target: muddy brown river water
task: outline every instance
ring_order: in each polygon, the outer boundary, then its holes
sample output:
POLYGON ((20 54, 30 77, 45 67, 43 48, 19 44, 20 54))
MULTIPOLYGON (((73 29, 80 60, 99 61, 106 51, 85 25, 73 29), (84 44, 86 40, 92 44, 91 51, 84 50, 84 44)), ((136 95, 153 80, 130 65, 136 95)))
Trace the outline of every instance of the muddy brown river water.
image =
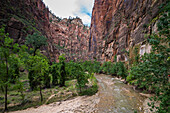
POLYGON ((96 76, 96 77, 98 81, 99 87, 99 95, 98 95, 100 99, 99 103, 96 106, 98 110, 99 113, 134 113, 134 111, 137 111, 139 113, 143 113, 143 103, 145 99, 144 97, 140 95, 137 91, 134 91, 132 87, 125 84, 123 82, 116 78, 112 78, 111 76, 103 75, 96 76))
POLYGON ((132 86, 127 85, 125 84, 120 80, 116 78, 114 78, 108 75, 104 75, 100 74, 102 75, 96 75, 97 81, 98 79, 99 91, 95 95, 91 96, 80 96, 73 99, 60 102, 56 102, 48 105, 43 105, 37 108, 29 108, 25 110, 13 112, 16 113, 134 113, 134 111, 137 111, 137 113, 150 113, 145 110, 144 112, 144 108, 143 103, 146 103, 147 98, 143 96, 138 92, 134 90, 133 90, 132 86))

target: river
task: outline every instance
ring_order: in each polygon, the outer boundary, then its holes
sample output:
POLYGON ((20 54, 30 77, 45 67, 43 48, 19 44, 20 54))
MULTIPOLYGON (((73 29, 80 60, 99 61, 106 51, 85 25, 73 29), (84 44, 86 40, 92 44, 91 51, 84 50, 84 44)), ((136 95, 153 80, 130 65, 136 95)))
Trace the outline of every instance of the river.
POLYGON ((134 111, 138 111, 136 112, 141 113, 143 112, 143 103, 145 99, 145 97, 144 97, 139 94, 139 92, 133 90, 132 86, 127 85, 125 84, 120 80, 116 78, 112 78, 111 76, 101 75, 96 76, 96 77, 98 81, 99 87, 99 96, 100 100, 98 104, 96 106, 98 110, 99 113, 134 113, 134 111))

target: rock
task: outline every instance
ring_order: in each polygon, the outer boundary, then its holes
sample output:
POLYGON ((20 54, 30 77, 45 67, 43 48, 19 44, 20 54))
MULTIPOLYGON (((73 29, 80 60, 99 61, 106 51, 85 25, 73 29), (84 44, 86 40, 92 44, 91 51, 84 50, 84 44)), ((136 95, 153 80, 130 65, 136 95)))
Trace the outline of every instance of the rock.
MULTIPOLYGON (((159 15, 158 10, 159 12, 158 6, 164 2, 164 0, 135 0, 95 0, 94 6, 93 8, 90 35, 89 46, 91 53, 92 58, 95 56, 98 60, 103 61, 114 61, 114 56, 117 55, 117 61, 127 61, 128 57, 123 50, 126 50, 130 52, 130 58, 134 59, 133 58, 133 49, 138 45, 142 45, 145 40, 144 35, 156 30, 157 29, 153 27, 156 23, 150 24, 151 20, 157 16, 159 15), (148 28, 147 25, 151 25, 148 28)), ((144 52, 148 52, 151 50, 148 50, 150 47, 146 45, 145 49, 146 51, 144 52)))
POLYGON ((58 56, 61 54, 65 54, 66 56, 67 61, 73 60, 74 61, 81 60, 86 60, 88 59, 87 55, 88 51, 88 38, 90 34, 89 27, 84 25, 83 24, 81 19, 79 18, 62 19, 58 20, 59 18, 54 15, 50 13, 49 17, 50 17, 51 22, 50 23, 51 35, 53 43, 54 48, 52 52, 52 53, 55 57, 55 59, 58 59, 58 56))
POLYGON ((153 94, 147 94, 141 93, 139 94, 145 97, 149 98, 153 96, 153 94))

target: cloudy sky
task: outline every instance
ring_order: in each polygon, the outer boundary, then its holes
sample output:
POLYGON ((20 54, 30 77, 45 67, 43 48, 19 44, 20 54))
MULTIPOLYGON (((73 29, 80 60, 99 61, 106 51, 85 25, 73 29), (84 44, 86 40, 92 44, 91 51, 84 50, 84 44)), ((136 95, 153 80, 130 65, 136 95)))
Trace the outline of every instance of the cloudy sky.
POLYGON ((69 16, 76 17, 76 16, 80 17, 85 25, 90 25, 91 17, 92 9, 94 4, 94 0, 42 0, 45 2, 46 6, 48 6, 51 11, 57 16, 64 18, 68 18, 69 16))

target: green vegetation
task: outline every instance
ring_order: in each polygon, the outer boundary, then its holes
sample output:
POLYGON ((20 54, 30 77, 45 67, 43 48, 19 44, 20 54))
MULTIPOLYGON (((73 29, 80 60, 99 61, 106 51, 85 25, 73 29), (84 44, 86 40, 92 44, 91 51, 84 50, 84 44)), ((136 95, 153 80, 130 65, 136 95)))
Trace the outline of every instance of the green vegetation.
POLYGON ((170 91, 169 89, 170 85, 169 80, 169 76, 168 78, 169 72, 170 62, 169 57, 170 47, 169 49, 170 44, 169 25, 168 26, 170 13, 169 10, 169 4, 168 0, 167 3, 160 6, 161 7, 160 14, 160 18, 157 17, 158 23, 158 25, 157 23, 159 33, 158 34, 154 34, 154 33, 148 36, 149 37, 147 41, 151 46, 152 44, 152 49, 151 53, 145 53, 141 58, 137 57, 135 57, 135 62, 132 66, 130 70, 130 74, 127 78, 127 81, 134 84, 140 88, 146 90, 155 94, 156 95, 150 99, 155 101, 147 104, 153 108, 155 107, 159 113, 168 113, 170 110, 169 106, 170 106, 169 102, 170 98, 169 93, 170 95, 170 91), (159 106, 155 106, 153 102, 160 101, 160 105, 159 106))
POLYGON ((22 92, 22 85, 18 79, 19 77, 19 66, 21 66, 22 62, 19 58, 18 56, 20 56, 24 55, 26 47, 24 46, 19 47, 19 45, 13 43, 13 39, 10 39, 8 35, 8 34, 5 33, 5 29, 4 27, 0 29, 0 61, 0 85, 1 89, 5 96, 5 110, 7 110, 8 98, 8 92, 11 84, 19 84, 18 87, 19 91, 22 92), (18 53, 18 55, 15 54, 18 53))
POLYGON ((34 56, 29 56, 28 61, 27 59, 28 64, 27 62, 28 65, 26 65, 30 68, 28 69, 32 76, 29 76, 30 82, 31 87, 34 88, 38 88, 40 92, 41 99, 41 103, 43 100, 42 89, 44 86, 45 84, 47 88, 49 85, 47 84, 50 84, 50 80, 49 78, 48 80, 49 76, 46 72, 47 72, 49 67, 48 62, 45 58, 42 57, 44 56, 36 55, 34 56))
MULTIPOLYGON (((40 49, 40 47, 45 45, 47 44, 46 40, 47 40, 45 37, 40 35, 41 34, 35 33, 33 35, 29 35, 26 37, 26 41, 25 44, 29 45, 29 46, 34 48, 32 49, 31 47, 29 51, 28 51, 31 55, 33 52, 33 56, 30 55, 27 59, 26 62, 27 62, 27 66, 29 71, 29 77, 28 75, 30 85, 32 90, 34 90, 34 88, 35 88, 37 84, 36 85, 37 79, 36 81, 35 76, 37 76, 37 71, 41 71, 39 72, 42 73, 41 69, 37 70, 36 71, 36 66, 38 66, 38 63, 41 63, 45 61, 46 60, 42 61, 45 58, 41 58, 42 54, 40 57, 40 55, 36 55, 36 52, 40 54, 40 53, 36 51, 39 49, 40 49)), ((39 64, 40 66, 44 64, 39 64)), ((46 70, 44 69, 42 68, 42 70, 46 70)), ((43 74, 45 73, 44 71, 43 74)), ((49 78, 48 76, 47 78, 49 78)))
POLYGON ((59 56, 59 60, 60 68, 59 67, 60 73, 60 82, 59 83, 61 87, 64 86, 65 86, 65 79, 66 75, 65 66, 65 58, 62 54, 62 56, 59 56))
POLYGON ((47 38, 44 38, 46 37, 39 35, 41 34, 35 33, 32 35, 28 35, 26 38, 26 40, 25 44, 30 46, 33 47, 33 55, 35 56, 37 50, 41 48, 40 47, 47 45, 47 38))
MULTIPOLYGON (((116 60, 115 61, 114 63, 108 62, 104 62, 100 69, 101 69, 102 72, 106 74, 109 74, 113 76, 122 77, 120 78, 126 79, 127 75, 128 75, 127 70, 123 62, 116 62, 116 60)), ((115 59, 117 59, 116 57, 115 55, 115 59)))
MULTIPOLYGON (((0 65, 0 78, 1 76, 0 83, 1 89, 3 90, 5 97, 5 110, 7 110, 7 96, 9 88, 10 82, 11 84, 11 79, 14 78, 15 74, 15 70, 13 66, 11 65, 16 64, 18 63, 17 60, 16 61, 15 63, 13 59, 16 59, 17 59, 16 55, 14 54, 18 47, 18 45, 17 44, 13 45, 13 40, 8 37, 8 34, 5 34, 5 31, 3 27, 1 30, 0 28, 0 60, 1 58, 0 65), (13 48, 15 49, 10 49, 13 48)), ((12 81, 14 81, 13 79, 12 81)))
MULTIPOLYGON (((13 111, 44 104, 48 104, 54 102, 68 99, 77 95, 92 95, 96 93, 98 89, 96 77, 95 79, 94 73, 102 73, 123 78, 129 83, 134 85, 141 89, 155 94, 156 95, 150 99, 152 100, 161 102, 159 106, 155 106, 153 102, 147 104, 153 108, 155 107, 159 113, 168 113, 170 110, 170 104, 169 102, 170 98, 169 94, 170 94, 169 72, 170 60, 169 54, 170 50, 169 45, 170 45, 169 26, 169 14, 170 16, 169 7, 169 3, 167 0, 167 3, 160 6, 161 10, 159 15, 152 20, 150 24, 142 26, 146 28, 154 22, 158 21, 158 34, 153 33, 148 36, 147 43, 152 44, 152 49, 151 53, 146 53, 140 57, 139 52, 139 47, 137 46, 132 50, 134 55, 132 59, 128 58, 129 62, 128 66, 129 70, 127 70, 126 65, 122 62, 117 62, 117 57, 115 54, 114 62, 105 62, 102 64, 97 61, 93 61, 75 62, 71 61, 66 63, 64 55, 59 56, 59 63, 54 62, 51 66, 48 59, 42 54, 41 54, 39 49, 43 46, 47 45, 47 39, 43 36, 38 33, 35 33, 26 37, 26 45, 20 46, 16 43, 14 45, 13 39, 11 39, 5 31, 4 27, 0 29, 0 111, 4 109, 6 111, 13 111), (39 99, 41 100, 39 103, 39 99)), ((17 19, 23 23, 27 24, 31 23, 33 24, 29 26, 35 26, 35 22, 27 22, 19 16, 13 16, 17 19)), ((60 44, 55 47, 59 49, 64 49, 64 45, 62 48, 60 44)), ((69 17, 68 24, 74 19, 70 18, 69 17)), ((28 31, 32 28, 27 27, 25 30, 28 31)), ((126 52, 127 56, 129 56, 130 52, 126 52)), ((107 40, 107 35, 104 40, 107 40)), ((81 37, 76 37, 79 39, 81 37)), ((114 24, 117 26, 117 23, 114 24)), ((12 10, 16 10, 11 8, 12 10)), ((34 31, 38 31, 34 29, 34 31)))
POLYGON ((5 33, 5 29, 1 27, 0 32, 0 90, 0 111, 4 110, 9 111, 21 110, 26 108, 44 104, 48 104, 52 102, 64 100, 73 97, 77 95, 92 95, 96 93, 98 89, 96 80, 94 76, 93 71, 90 71, 89 74, 84 71, 82 63, 78 62, 73 62, 71 61, 66 64, 64 55, 59 56, 59 63, 53 63, 51 66, 48 59, 44 55, 40 53, 40 47, 46 45, 46 38, 36 33, 32 35, 28 35, 26 38, 26 44, 29 45, 29 49, 26 45, 20 46, 17 43, 13 44, 13 39, 9 38, 8 34, 5 33))
POLYGON ((52 76, 52 85, 54 85, 54 86, 59 84, 58 81, 60 72, 59 74, 59 67, 58 63, 52 63, 54 64, 50 66, 50 72, 52 76))

